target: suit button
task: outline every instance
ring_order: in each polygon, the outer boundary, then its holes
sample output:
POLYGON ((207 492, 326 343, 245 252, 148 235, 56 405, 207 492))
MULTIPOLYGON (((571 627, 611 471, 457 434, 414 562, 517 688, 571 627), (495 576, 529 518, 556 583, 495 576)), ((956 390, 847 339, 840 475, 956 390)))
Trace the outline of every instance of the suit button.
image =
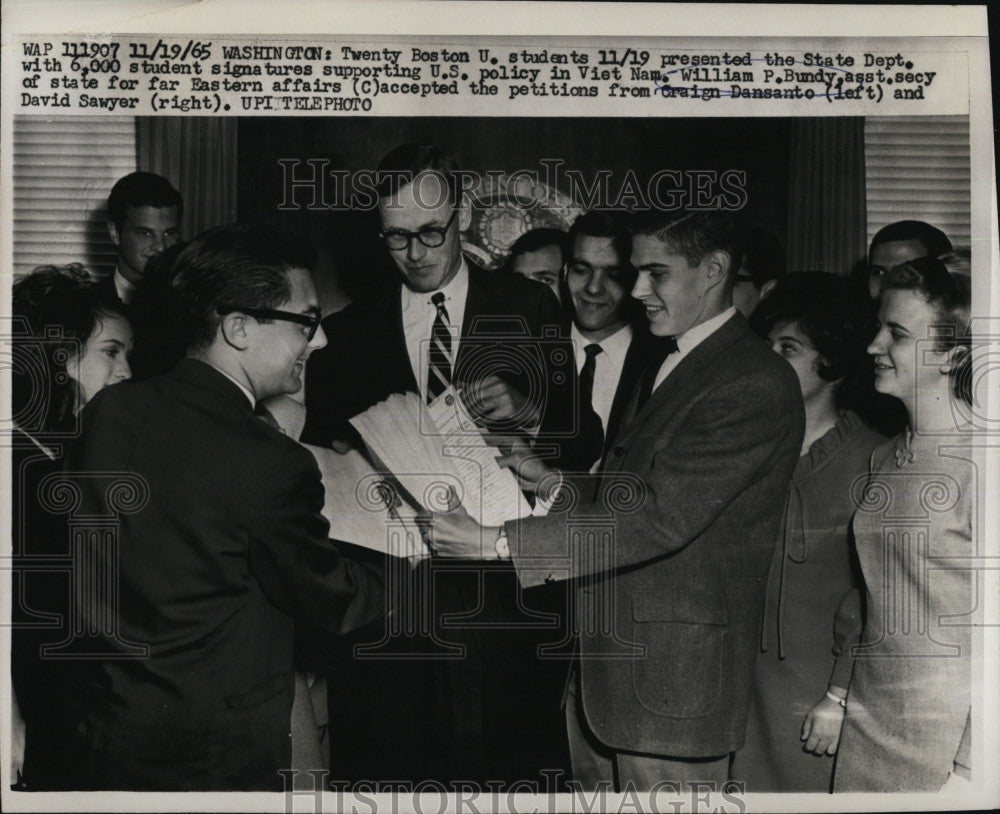
POLYGON ((625 453, 626 450, 624 446, 619 445, 614 447, 612 451, 613 457, 622 457, 625 453))

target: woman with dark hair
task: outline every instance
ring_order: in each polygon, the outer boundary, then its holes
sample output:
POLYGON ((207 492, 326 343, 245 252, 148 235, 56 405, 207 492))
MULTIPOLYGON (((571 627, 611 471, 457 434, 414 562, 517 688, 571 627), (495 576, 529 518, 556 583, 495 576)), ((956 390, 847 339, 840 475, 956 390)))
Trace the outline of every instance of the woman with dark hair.
POLYGON ((973 536, 974 497, 982 486, 974 480, 972 409, 973 402, 970 321, 971 280, 936 258, 917 258, 894 268, 886 276, 880 300, 878 333, 867 350, 874 357, 877 389, 902 400, 910 423, 905 431, 876 450, 853 523, 857 553, 866 584, 867 614, 851 682, 834 782, 835 791, 935 791, 970 774, 971 652, 976 603, 970 560, 978 553, 973 536))
POLYGON ((41 493, 45 477, 59 470, 62 446, 77 434, 77 416, 88 400, 106 386, 131 377, 127 356, 132 346, 132 329, 117 304, 105 300, 94 278, 80 265, 40 267, 13 285, 12 390, 12 546, 15 565, 13 576, 11 673, 21 720, 14 723, 24 752, 12 755, 16 777, 28 789, 58 787, 60 774, 66 771, 60 756, 66 733, 58 733, 54 709, 59 682, 77 662, 39 658, 40 647, 58 645, 67 633, 53 625, 60 615, 66 621, 67 574, 53 572, 59 561, 39 573, 31 570, 41 557, 65 557, 69 546, 63 518, 44 509, 41 493))
POLYGON ((770 573, 745 746, 734 756, 732 778, 745 782, 750 792, 828 792, 851 668, 848 645, 856 640, 860 611, 857 571, 852 559, 849 537, 852 483, 866 472, 872 450, 884 440, 850 409, 865 365, 864 345, 842 279, 826 273, 797 273, 782 278, 753 314, 752 324, 793 367, 799 379, 806 411, 806 428, 801 455, 791 481, 781 532, 770 573))
POLYGON ((14 422, 20 431, 42 436, 65 432, 75 426, 75 418, 86 402, 105 386, 131 377, 128 358, 133 342, 132 327, 119 306, 104 299, 96 282, 80 263, 65 266, 42 266, 13 285, 13 299, 15 364, 13 374, 14 422))

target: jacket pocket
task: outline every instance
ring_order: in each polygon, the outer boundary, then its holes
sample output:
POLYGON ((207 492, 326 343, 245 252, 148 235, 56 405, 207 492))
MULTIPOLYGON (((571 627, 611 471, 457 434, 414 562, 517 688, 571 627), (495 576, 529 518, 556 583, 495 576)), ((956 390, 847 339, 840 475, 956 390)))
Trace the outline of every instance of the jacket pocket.
POLYGON ((634 641, 646 646, 646 658, 632 661, 632 681, 634 693, 641 704, 653 713, 677 718, 703 717, 723 712, 723 682, 728 657, 729 639, 728 616, 725 608, 717 596, 707 592, 677 591, 632 597, 632 624, 634 641))

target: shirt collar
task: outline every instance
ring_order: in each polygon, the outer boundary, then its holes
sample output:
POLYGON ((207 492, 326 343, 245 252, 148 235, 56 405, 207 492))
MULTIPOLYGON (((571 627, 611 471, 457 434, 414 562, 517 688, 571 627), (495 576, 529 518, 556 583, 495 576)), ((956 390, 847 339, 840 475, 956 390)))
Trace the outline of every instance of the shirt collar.
MULTIPOLYGON (((428 305, 435 293, 440 292, 445 295, 445 306, 451 300, 465 301, 467 295, 469 282, 469 268, 463 255, 459 269, 453 278, 442 288, 429 292, 416 292, 403 283, 402 288, 402 307, 404 311, 413 306, 428 305)), ((449 315, 453 321, 462 315, 452 314, 449 309, 449 315)))
POLYGON ((120 300, 125 304, 129 304, 138 289, 136 285, 125 278, 121 273, 118 267, 116 266, 113 277, 113 281, 116 292, 120 300))
POLYGON ((735 307, 731 306, 719 314, 691 328, 686 332, 675 337, 679 350, 682 355, 689 352, 717 330, 736 313, 735 307))
POLYGON ((590 344, 598 344, 601 348, 603 353, 611 360, 617 363, 621 362, 627 353, 633 337, 633 327, 627 323, 614 333, 604 338, 601 342, 595 343, 585 337, 574 322, 571 326, 570 337, 578 351, 582 353, 584 348, 590 344))

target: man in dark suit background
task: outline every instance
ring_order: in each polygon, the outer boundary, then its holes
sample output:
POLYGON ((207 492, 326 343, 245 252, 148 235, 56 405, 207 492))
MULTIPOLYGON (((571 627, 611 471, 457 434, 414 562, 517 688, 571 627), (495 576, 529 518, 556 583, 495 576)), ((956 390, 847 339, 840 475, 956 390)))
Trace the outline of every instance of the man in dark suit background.
POLYGON ((619 790, 650 789, 663 781, 725 783, 729 754, 743 743, 762 601, 785 495, 801 444, 805 419, 796 377, 790 367, 758 340, 732 305, 733 276, 741 253, 736 227, 725 214, 699 213, 674 221, 667 214, 653 213, 634 225, 632 263, 639 275, 632 294, 644 304, 653 335, 674 338, 678 349, 653 366, 635 396, 605 464, 598 501, 569 500, 574 485, 521 449, 507 459, 525 482, 554 503, 549 515, 482 529, 461 508, 432 516, 431 546, 439 556, 488 557, 508 548, 523 586, 575 577, 580 655, 565 711, 575 780, 589 788, 606 781, 619 790))
POLYGON ((604 453, 617 434, 630 396, 655 347, 640 305, 629 296, 637 275, 630 263, 631 236, 624 213, 596 210, 580 215, 572 225, 567 238, 568 259, 565 268, 565 284, 570 296, 573 314, 570 337, 574 344, 577 369, 580 377, 581 411, 590 406, 600 419, 603 434, 589 471, 596 472, 604 453))
POLYGON ((87 662, 91 679, 72 687, 69 699, 79 718, 67 772, 69 788, 157 790, 282 790, 281 769, 289 767, 295 618, 339 632, 366 624, 384 611, 381 569, 345 559, 327 538, 328 525, 321 514, 325 494, 311 453, 253 414, 261 399, 297 392, 308 355, 325 344, 307 250, 297 241, 267 227, 219 227, 199 235, 177 258, 173 287, 178 317, 187 330, 189 353, 171 372, 134 385, 106 387, 85 407, 80 443, 69 458, 66 476, 79 494, 78 516, 115 519, 117 539, 89 535, 84 558, 111 587, 98 596, 77 598, 81 630, 99 632, 92 645, 100 654, 87 662))
MULTIPOLYGON (((461 388, 461 399, 484 425, 506 435, 529 434, 554 451, 574 434, 576 377, 570 344, 560 337, 561 312, 552 292, 539 283, 502 272, 482 270, 461 254, 461 231, 470 224, 471 213, 456 163, 434 146, 410 144, 392 150, 379 164, 377 176, 382 239, 400 274, 398 283, 373 302, 358 301, 323 321, 331 345, 310 359, 306 388, 307 420, 302 439, 321 446, 345 439, 360 443, 346 421, 392 393, 409 391, 432 397, 449 381, 461 388), (446 336, 442 357, 427 349, 446 336)), ((411 576, 405 560, 398 576, 404 586, 394 598, 389 631, 380 626, 356 637, 358 642, 379 645, 363 654, 345 653, 328 676, 329 709, 342 743, 331 743, 332 778, 350 780, 378 778, 495 781, 538 780, 542 769, 562 769, 567 762, 565 736, 557 714, 563 671, 559 662, 539 658, 538 646, 559 643, 564 600, 558 591, 533 591, 523 596, 510 563, 422 563, 411 576)))
POLYGON ((142 287, 147 263, 161 252, 177 243, 180 238, 180 221, 183 209, 183 198, 166 178, 150 172, 138 171, 120 178, 113 186, 107 202, 108 233, 118 252, 116 266, 113 272, 102 280, 102 287, 111 298, 127 305, 132 303, 138 289, 142 287))

